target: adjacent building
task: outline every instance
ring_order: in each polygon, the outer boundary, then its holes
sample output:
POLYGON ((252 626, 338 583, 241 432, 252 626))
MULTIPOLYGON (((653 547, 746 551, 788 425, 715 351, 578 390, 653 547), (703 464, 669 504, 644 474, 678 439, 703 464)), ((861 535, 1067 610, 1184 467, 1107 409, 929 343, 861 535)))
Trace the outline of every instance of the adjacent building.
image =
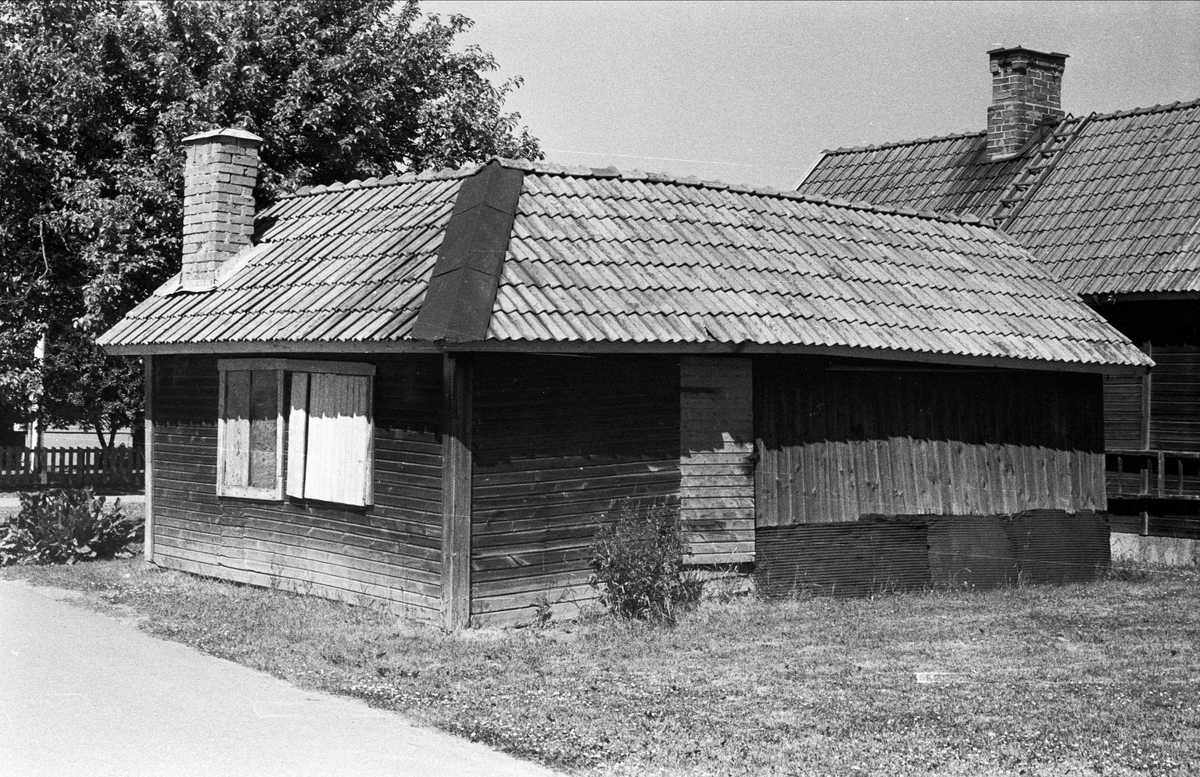
POLYGON ((1017 47, 988 51, 994 88, 985 131, 825 152, 797 191, 887 207, 980 216, 1028 250, 1041 268, 1082 299, 1153 358, 1157 366, 1148 375, 1109 375, 1105 385, 1105 443, 1108 450, 1108 494, 1116 528, 1168 535, 1200 536, 1195 519, 1200 492, 1200 100, 1104 114, 1066 115, 1061 107, 1062 82, 1067 56, 1017 47))

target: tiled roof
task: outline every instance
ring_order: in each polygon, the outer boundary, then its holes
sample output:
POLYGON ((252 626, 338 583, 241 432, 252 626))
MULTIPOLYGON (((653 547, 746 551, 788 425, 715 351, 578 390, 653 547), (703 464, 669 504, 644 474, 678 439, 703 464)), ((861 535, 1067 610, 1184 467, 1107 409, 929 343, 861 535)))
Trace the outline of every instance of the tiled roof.
MULTIPOLYGON (((1200 101, 1095 116, 1085 125, 1040 185, 1031 191, 1007 230, 1073 292, 1085 295, 1200 293, 1200 101)), ((927 208, 954 213, 985 214, 1033 155, 1034 142, 1024 157, 992 165, 984 161, 982 134, 827 152, 798 191, 805 193, 868 200, 882 206, 927 208)))
POLYGON ((454 198, 475 199, 461 178, 408 179, 308 193, 282 202, 263 216, 276 219, 252 254, 211 293, 158 295, 135 309, 102 342, 132 352, 157 343, 202 342, 346 341, 391 342, 413 339, 413 318, 423 316, 422 339, 440 339, 437 320, 420 311, 429 277, 460 278, 437 293, 466 284, 492 283, 478 321, 487 341, 502 343, 737 345, 835 347, 872 355, 935 355, 1026 360, 1092 367, 1149 365, 1146 357, 1092 311, 1030 263, 1028 254, 1001 233, 970 220, 832 202, 819 198, 647 174, 498 161, 488 167, 523 171, 509 210, 512 225, 494 271, 468 266, 473 255, 497 246, 473 245, 466 259, 452 259, 466 208, 454 198), (257 297, 239 290, 263 288, 257 297))
POLYGON ((258 215, 257 224, 263 235, 255 247, 234 259, 215 290, 199 293, 179 291, 178 275, 131 311, 100 340, 101 345, 295 341, 318 342, 384 341, 406 337, 419 310, 460 183, 458 175, 384 180, 303 190, 258 215))

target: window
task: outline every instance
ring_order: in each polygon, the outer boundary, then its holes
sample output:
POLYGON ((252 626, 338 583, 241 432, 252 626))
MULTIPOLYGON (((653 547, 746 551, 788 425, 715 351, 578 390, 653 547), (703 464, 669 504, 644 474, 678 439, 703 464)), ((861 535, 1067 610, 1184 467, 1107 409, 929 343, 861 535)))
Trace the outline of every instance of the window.
POLYGON ((372 381, 375 368, 369 364, 272 359, 258 360, 220 360, 220 410, 218 430, 218 495, 280 501, 287 496, 356 505, 370 505, 373 500, 373 430, 372 381))

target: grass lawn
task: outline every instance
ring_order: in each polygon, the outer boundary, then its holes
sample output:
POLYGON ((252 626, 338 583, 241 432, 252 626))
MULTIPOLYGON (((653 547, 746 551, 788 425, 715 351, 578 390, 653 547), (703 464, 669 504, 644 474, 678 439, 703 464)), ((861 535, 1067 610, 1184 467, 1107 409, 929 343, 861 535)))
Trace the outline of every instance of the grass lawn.
POLYGON ((348 694, 528 758, 584 775, 1200 775, 1200 572, 1127 570, 1104 582, 1083 586, 1030 586, 990 592, 936 592, 858 600, 809 599, 770 603, 747 598, 705 604, 672 629, 615 623, 601 618, 534 629, 443 634, 433 629, 409 626, 372 609, 190 577, 129 560, 52 568, 9 568, 0 577, 83 590, 93 605, 134 611, 147 631, 286 678, 301 686, 348 694))

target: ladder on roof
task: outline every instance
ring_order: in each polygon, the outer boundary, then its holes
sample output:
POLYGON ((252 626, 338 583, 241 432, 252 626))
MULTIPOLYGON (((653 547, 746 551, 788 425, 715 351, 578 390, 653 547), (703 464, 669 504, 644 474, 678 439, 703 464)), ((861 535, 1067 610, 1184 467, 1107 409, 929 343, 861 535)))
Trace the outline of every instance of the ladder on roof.
POLYGON ((990 215, 992 222, 999 228, 1007 230, 1028 201, 1032 192, 1040 186, 1075 139, 1096 114, 1092 113, 1084 117, 1067 116, 1054 126, 1027 164, 1022 168, 998 200, 990 215))

